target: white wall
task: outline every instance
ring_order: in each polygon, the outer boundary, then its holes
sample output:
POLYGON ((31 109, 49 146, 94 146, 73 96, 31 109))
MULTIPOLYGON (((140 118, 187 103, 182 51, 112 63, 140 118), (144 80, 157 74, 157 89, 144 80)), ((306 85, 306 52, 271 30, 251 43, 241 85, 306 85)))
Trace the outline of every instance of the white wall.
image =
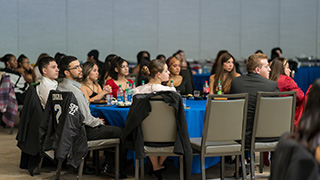
POLYGON ((7 53, 12 53, 17 56, 23 52, 34 63, 40 53, 45 52, 53 56, 57 52, 77 56, 81 62, 86 60, 86 54, 92 49, 98 49, 100 53, 100 60, 104 60, 108 54, 115 53, 135 63, 137 53, 141 50, 148 50, 153 58, 158 54, 162 53, 169 56, 179 49, 183 49, 186 53, 187 58, 194 59, 213 59, 218 51, 222 49, 228 50, 238 59, 243 59, 254 53, 257 49, 261 49, 269 56, 272 48, 279 46, 283 49, 283 56, 290 58, 302 55, 320 57, 320 0, 194 0, 68 0, 45 1, 41 0, 0 0, 0 57, 7 53))

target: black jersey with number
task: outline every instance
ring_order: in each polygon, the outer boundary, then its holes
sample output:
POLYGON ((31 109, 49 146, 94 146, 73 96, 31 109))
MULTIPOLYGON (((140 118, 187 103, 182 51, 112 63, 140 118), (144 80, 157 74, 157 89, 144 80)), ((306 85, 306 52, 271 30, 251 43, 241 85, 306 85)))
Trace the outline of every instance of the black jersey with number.
POLYGON ((77 100, 72 92, 61 92, 52 90, 49 95, 48 100, 46 105, 44 118, 41 124, 41 138, 44 151, 51 150, 55 150, 55 158, 59 160, 63 160, 69 155, 68 161, 72 166, 76 167, 81 163, 81 158, 86 156, 88 150, 86 134, 85 128, 83 123, 84 117, 81 113, 78 104, 77 100))

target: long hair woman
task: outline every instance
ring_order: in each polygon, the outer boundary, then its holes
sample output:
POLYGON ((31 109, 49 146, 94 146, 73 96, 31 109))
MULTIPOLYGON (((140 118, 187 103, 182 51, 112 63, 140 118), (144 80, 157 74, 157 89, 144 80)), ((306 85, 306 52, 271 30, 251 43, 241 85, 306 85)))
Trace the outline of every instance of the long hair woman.
POLYGON ((84 94, 88 101, 91 102, 96 101, 103 100, 108 93, 111 93, 111 87, 107 85, 102 89, 100 85, 97 82, 99 76, 98 67, 96 64, 88 61, 82 65, 83 67, 83 76, 81 86, 81 90, 84 94))
POLYGON ((227 52, 223 52, 225 53, 222 53, 216 63, 216 73, 210 76, 209 81, 209 93, 211 94, 215 94, 217 93, 218 81, 221 81, 221 84, 223 93, 227 94, 229 91, 231 86, 231 82, 233 78, 240 76, 240 74, 236 72, 235 65, 235 60, 233 56, 229 53, 227 52))
POLYGON ((278 83, 278 87, 280 92, 289 91, 295 91, 297 92, 296 101, 296 105, 297 109, 295 112, 295 126, 297 123, 299 118, 299 113, 298 109, 303 108, 300 106, 303 106, 302 103, 304 99, 304 93, 290 76, 290 71, 291 73, 287 59, 280 57, 276 57, 272 62, 271 60, 271 64, 270 69, 271 67, 270 75, 269 79, 277 82, 278 83))
POLYGON ((127 61, 118 56, 113 59, 112 59, 108 73, 108 75, 106 75, 111 77, 111 79, 107 80, 105 85, 107 85, 111 86, 112 90, 113 97, 117 98, 117 92, 119 88, 120 84, 121 86, 124 94, 127 87, 127 82, 129 82, 129 84, 133 84, 133 81, 129 79, 126 79, 126 75, 130 74, 129 73, 128 61, 127 63, 127 61))

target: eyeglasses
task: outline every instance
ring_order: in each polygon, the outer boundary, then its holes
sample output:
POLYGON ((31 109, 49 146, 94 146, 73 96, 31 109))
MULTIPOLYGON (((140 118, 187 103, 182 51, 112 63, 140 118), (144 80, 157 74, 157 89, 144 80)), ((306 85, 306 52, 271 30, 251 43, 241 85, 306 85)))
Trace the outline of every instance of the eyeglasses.
POLYGON ((74 69, 79 70, 81 67, 81 70, 83 66, 82 65, 78 65, 72 68, 67 69, 69 70, 73 70, 74 69))

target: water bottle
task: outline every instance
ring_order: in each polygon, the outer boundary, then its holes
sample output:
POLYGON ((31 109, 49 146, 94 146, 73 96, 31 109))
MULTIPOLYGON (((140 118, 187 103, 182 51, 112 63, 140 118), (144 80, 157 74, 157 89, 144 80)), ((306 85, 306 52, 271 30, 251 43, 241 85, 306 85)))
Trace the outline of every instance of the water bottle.
POLYGON ((144 84, 145 86, 145 81, 143 79, 141 82, 142 87, 144 84))
POLYGON ((171 80, 170 83, 170 87, 174 87, 173 80, 171 80))
POLYGON ((222 95, 223 94, 222 89, 221 81, 219 79, 216 91, 218 95, 222 95))
POLYGON ((121 101, 123 104, 124 99, 123 95, 123 91, 121 87, 121 85, 119 85, 119 89, 117 91, 117 99, 118 105, 121 101))
POLYGON ((206 97, 209 92, 209 88, 208 81, 205 81, 205 84, 203 86, 203 92, 205 95, 206 97))
POLYGON ((132 98, 133 92, 132 84, 130 84, 130 88, 128 89, 127 100, 128 102, 132 102, 132 98))
POLYGON ((124 100, 124 102, 128 102, 128 90, 130 89, 125 89, 124 100))
POLYGON ((206 64, 203 66, 203 72, 204 74, 208 73, 208 68, 206 64))
POLYGON ((136 84, 137 83, 133 82, 132 89, 136 88, 136 84))

